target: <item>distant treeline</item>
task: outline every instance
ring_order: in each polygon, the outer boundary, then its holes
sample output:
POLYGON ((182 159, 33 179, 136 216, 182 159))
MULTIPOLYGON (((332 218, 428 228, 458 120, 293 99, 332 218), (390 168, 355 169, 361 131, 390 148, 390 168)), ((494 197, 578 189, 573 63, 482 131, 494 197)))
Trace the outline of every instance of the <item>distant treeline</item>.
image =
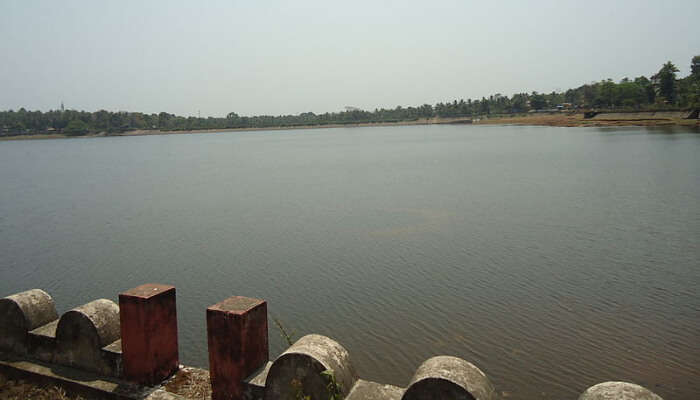
POLYGON ((588 109, 630 111, 700 108, 700 56, 694 56, 691 62, 691 74, 685 78, 677 79, 678 69, 670 61, 664 64, 658 72, 649 78, 642 76, 631 79, 624 78, 618 84, 610 79, 584 85, 564 92, 540 93, 518 93, 509 97, 498 94, 474 100, 470 99, 412 107, 397 106, 393 109, 377 109, 370 111, 352 109, 348 111, 318 114, 308 112, 297 115, 269 116, 240 116, 233 111, 223 118, 208 117, 204 118, 178 116, 164 112, 156 114, 147 114, 136 112, 112 112, 103 110, 92 112, 70 110, 28 111, 22 108, 17 111, 0 111, 0 135, 13 135, 55 133, 78 135, 103 132, 111 134, 134 130, 189 130, 212 129, 253 128, 410 121, 426 118, 471 117, 499 114, 514 114, 530 112, 558 111, 588 109))

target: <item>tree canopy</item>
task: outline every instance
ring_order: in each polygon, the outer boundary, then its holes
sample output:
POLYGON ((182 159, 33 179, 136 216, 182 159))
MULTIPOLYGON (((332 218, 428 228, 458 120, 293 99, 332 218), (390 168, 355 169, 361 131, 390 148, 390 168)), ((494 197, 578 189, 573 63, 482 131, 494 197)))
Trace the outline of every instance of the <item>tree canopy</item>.
POLYGON ((676 90, 676 73, 679 72, 678 68, 670 61, 663 65, 659 72, 654 76, 658 79, 659 93, 663 98, 670 103, 675 103, 677 91, 676 90))
POLYGON ((486 115, 555 111, 559 109, 572 110, 602 109, 623 110, 647 110, 700 108, 700 54, 691 59, 691 75, 681 79, 677 78, 678 68, 670 61, 665 63, 658 72, 650 77, 624 78, 617 83, 609 79, 582 85, 562 92, 540 93, 535 91, 516 93, 509 97, 499 93, 479 99, 462 99, 407 107, 383 108, 367 111, 351 107, 345 111, 319 114, 307 112, 296 115, 277 115, 241 116, 235 112, 230 112, 223 118, 184 117, 164 112, 149 114, 137 112, 115 112, 104 110, 93 112, 71 110, 29 111, 25 109, 0 111, 0 135, 15 135, 57 132, 69 135, 81 135, 101 132, 112 134, 132 130, 191 130, 284 127, 319 125, 409 121, 428 118, 476 117, 486 115))

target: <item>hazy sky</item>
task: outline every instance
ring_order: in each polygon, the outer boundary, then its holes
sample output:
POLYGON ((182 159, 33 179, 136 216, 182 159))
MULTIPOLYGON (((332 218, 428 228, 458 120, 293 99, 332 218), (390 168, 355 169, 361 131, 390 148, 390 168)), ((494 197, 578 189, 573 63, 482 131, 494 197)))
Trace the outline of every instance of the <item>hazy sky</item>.
POLYGON ((152 112, 166 111, 182 115, 222 116, 231 111, 244 115, 337 111, 348 105, 365 108, 405 106, 534 90, 542 92, 565 89, 603 78, 619 79, 654 74, 667 59, 677 64, 681 76, 688 75, 691 56, 700 54, 700 0, 564 1, 451 1, 433 0, 411 1, 283 1, 261 0, 239 1, 58 1, 0 0, 0 109, 56 109, 63 100, 68 108, 94 111, 99 109, 152 112))

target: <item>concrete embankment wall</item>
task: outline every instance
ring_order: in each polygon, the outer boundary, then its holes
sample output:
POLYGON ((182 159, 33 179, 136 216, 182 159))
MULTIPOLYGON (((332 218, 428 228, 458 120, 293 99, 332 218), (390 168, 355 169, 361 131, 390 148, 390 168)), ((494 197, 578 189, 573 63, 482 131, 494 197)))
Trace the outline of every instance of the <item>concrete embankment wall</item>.
MULTIPOLYGON (((0 299, 0 367, 29 380, 50 377, 53 382, 71 389, 89 387, 100 393, 100 398, 132 399, 176 399, 164 392, 155 397, 153 391, 179 371, 175 288, 167 285, 146 284, 119 294, 119 305, 107 299, 94 300, 58 316, 51 295, 36 288, 0 299), (106 378, 108 383, 96 389, 93 383, 106 378)), ((210 381, 213 400, 282 400, 304 398, 315 400, 341 399, 352 400, 496 400, 501 396, 486 374, 474 364, 453 356, 434 356, 420 365, 405 388, 360 379, 347 350, 333 339, 319 335, 305 335, 274 360, 269 360, 267 304, 264 300, 233 296, 207 308, 206 313, 210 381)), ((662 400, 656 394, 638 385, 624 382, 606 382, 591 387, 579 396, 579 400, 627 399, 632 400, 662 400)))

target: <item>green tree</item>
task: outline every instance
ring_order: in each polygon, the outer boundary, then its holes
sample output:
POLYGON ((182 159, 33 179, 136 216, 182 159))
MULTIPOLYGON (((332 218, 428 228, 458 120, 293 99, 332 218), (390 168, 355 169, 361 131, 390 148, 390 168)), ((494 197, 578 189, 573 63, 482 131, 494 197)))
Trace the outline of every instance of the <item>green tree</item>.
POLYGON ((539 94, 535 91, 533 91, 531 96, 530 99, 530 106, 535 109, 538 110, 543 109, 547 104, 547 102, 545 96, 541 94, 539 94))
POLYGON ((640 86, 644 90, 645 96, 643 103, 652 104, 655 102, 656 93, 654 89, 651 81, 644 76, 639 77, 635 78, 634 82, 640 86))
POLYGON ((610 79, 600 82, 599 91, 599 97, 597 100, 598 105, 612 107, 615 103, 617 95, 617 88, 615 83, 610 79))
POLYGON ((617 84, 617 98, 615 102, 616 105, 622 105, 628 107, 634 107, 644 103, 646 99, 646 94, 642 86, 634 82, 628 81, 617 84))
POLYGON ((170 122, 174 115, 171 115, 165 112, 160 112, 158 115, 158 127, 160 130, 164 130, 170 128, 170 122))
POLYGON ((700 55, 699 55, 692 57, 691 64, 691 74, 695 77, 696 77, 700 78, 700 55))
POLYGON ((231 112, 227 114, 226 119, 226 123, 227 127, 236 127, 240 122, 240 118, 238 114, 234 112, 231 112))
POLYGON ((69 122, 64 130, 65 134, 71 136, 75 136, 84 135, 88 133, 88 127, 86 123, 78 119, 74 119, 69 122))
POLYGON ((110 112, 104 110, 100 110, 94 113, 93 112, 94 123, 94 127, 99 130, 108 131, 110 124, 110 112))
POLYGON ((691 75, 683 80, 685 84, 686 91, 685 106, 689 106, 697 108, 700 107, 700 55, 693 57, 691 63, 691 75))
POLYGON ((679 71, 675 65, 670 61, 666 62, 655 77, 658 79, 659 90, 659 94, 666 99, 668 103, 673 104, 676 102, 677 93, 676 86, 676 73, 679 71))
POLYGON ((511 108, 511 112, 516 113, 527 111, 527 94, 521 93, 513 94, 511 103, 512 107, 511 108))

